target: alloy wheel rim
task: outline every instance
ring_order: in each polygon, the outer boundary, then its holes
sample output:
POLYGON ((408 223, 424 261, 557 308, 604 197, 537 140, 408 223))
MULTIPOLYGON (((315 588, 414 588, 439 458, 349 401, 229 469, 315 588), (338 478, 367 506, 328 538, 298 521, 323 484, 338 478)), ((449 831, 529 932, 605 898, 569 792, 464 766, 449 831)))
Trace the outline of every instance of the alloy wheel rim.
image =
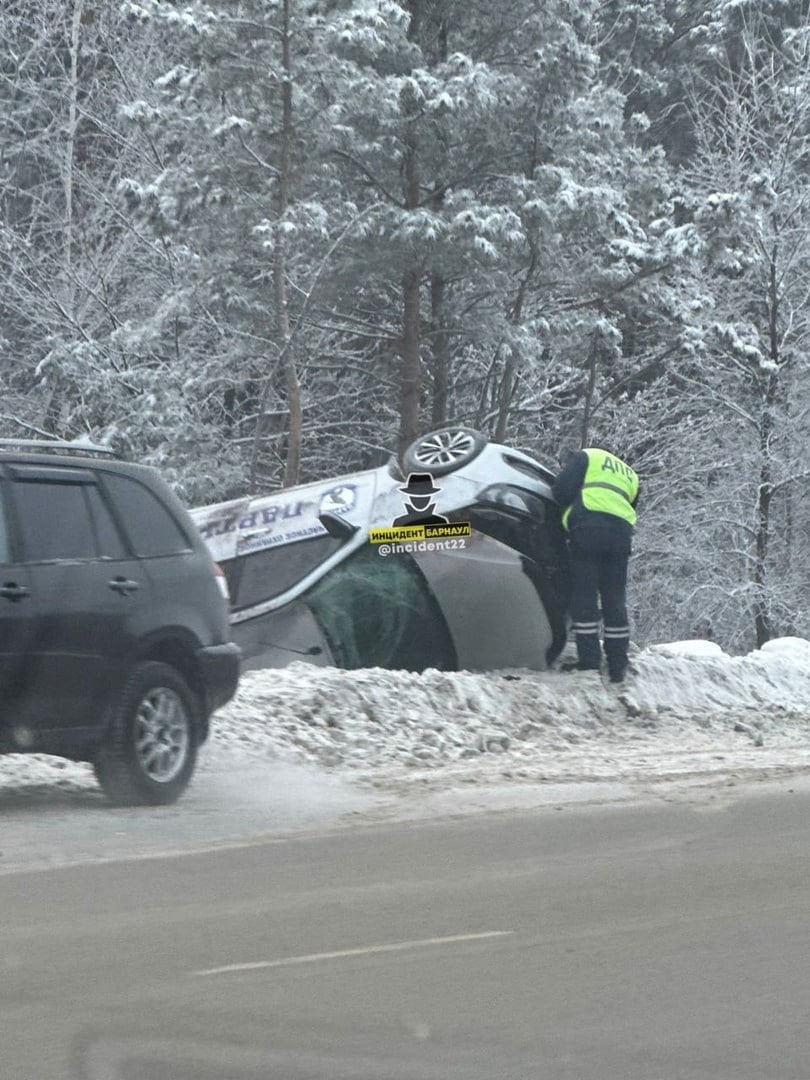
POLYGON ((474 447, 474 438, 466 431, 449 430, 435 433, 423 439, 414 453, 416 458, 424 467, 455 464, 468 456, 474 447))
POLYGON ((168 783, 175 779, 181 772, 187 760, 190 740, 189 719, 181 697, 170 687, 153 688, 140 702, 135 719, 135 751, 138 762, 145 775, 156 783, 168 783))

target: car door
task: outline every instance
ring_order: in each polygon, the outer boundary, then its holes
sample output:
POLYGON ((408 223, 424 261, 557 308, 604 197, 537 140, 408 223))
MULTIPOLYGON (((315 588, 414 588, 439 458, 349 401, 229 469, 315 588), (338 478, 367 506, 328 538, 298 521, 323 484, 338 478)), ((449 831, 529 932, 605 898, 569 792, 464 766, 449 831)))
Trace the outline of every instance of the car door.
POLYGON ((469 514, 474 530, 498 541, 520 555, 521 568, 539 597, 551 632, 551 639, 546 649, 546 661, 549 665, 559 654, 566 642, 570 596, 570 576, 566 538, 560 519, 560 509, 553 503, 512 485, 500 484, 491 486, 479 496, 479 505, 472 507, 469 514))
POLYGON ((478 531, 473 531, 463 547, 418 554, 416 561, 442 611, 452 638, 461 670, 481 671, 515 667, 542 669, 546 666, 546 655, 552 640, 552 630, 541 600, 526 574, 525 559, 508 546, 478 531))
POLYGON ((26 686, 25 667, 33 631, 33 612, 34 602, 28 569, 17 560, 6 506, 7 483, 4 477, 0 477, 0 744, 5 748, 15 748, 11 726, 14 720, 17 703, 26 686))
POLYGON ((555 507, 526 491, 506 484, 492 486, 479 496, 480 504, 458 512, 459 518, 471 521, 473 533, 460 547, 419 556, 418 563, 442 609, 455 644, 460 667, 476 671, 516 666, 543 670, 557 656, 565 643, 568 580, 567 557, 555 507))
MULTIPOLYGON (((161 499, 137 478, 105 471, 102 483, 131 546, 151 584, 154 601, 151 623, 154 628, 177 629, 190 645, 196 646, 211 629, 204 616, 204 587, 216 592, 215 578, 206 571, 207 561, 203 563, 190 538, 161 499)), ((217 593, 217 604, 222 601, 217 593)))
POLYGON ((138 560, 130 554, 98 488, 95 472, 91 469, 15 464, 9 468, 9 490, 25 568, 35 588, 28 664, 26 668, 27 692, 20 700, 19 723, 30 726, 35 732, 91 728, 101 723, 103 707, 121 681, 134 650, 139 624, 152 599, 149 581, 138 560))

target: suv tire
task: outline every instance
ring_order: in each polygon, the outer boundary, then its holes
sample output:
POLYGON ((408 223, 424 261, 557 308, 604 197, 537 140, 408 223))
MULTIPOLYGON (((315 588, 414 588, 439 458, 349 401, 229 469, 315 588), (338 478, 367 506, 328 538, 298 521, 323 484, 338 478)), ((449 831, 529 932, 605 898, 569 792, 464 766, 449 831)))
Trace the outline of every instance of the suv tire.
POLYGON ((140 663, 133 668, 116 703, 112 707, 104 743, 93 764, 98 782, 109 799, 116 805, 166 805, 175 802, 189 783, 195 767, 199 734, 199 706, 188 684, 176 670, 167 664, 149 661, 140 663))
POLYGON ((479 455, 489 441, 485 435, 473 429, 461 426, 453 426, 434 430, 422 436, 407 447, 402 456, 402 469, 405 474, 416 472, 427 472, 435 477, 448 474, 467 464, 479 455))

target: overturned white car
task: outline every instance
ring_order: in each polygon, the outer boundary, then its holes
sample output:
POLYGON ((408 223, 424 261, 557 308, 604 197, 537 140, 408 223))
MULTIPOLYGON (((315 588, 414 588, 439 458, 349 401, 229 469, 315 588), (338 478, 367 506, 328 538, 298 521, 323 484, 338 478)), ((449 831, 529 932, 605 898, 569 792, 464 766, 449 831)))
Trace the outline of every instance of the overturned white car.
POLYGON ((375 667, 407 669, 487 670, 511 667, 546 668, 565 645, 569 586, 565 542, 559 510, 551 494, 552 473, 524 453, 489 441, 472 429, 453 427, 431 432, 415 442, 397 463, 320 482, 192 510, 192 517, 226 575, 230 589, 232 633, 243 650, 246 667, 279 667, 297 659, 344 668, 375 667))

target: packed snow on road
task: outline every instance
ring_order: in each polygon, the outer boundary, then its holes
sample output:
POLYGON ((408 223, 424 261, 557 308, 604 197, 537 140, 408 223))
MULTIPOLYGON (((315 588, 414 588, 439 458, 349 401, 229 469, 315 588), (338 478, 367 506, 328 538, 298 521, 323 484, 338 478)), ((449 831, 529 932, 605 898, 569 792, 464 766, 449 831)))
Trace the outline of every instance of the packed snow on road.
MULTIPOLYGON (((244 673, 237 698, 214 716, 211 738, 203 749, 192 791, 247 770, 252 777, 282 769, 286 777, 323 777, 325 782, 344 782, 417 811, 430 805, 460 809, 486 792, 497 803, 499 791, 526 802, 571 798, 607 798, 713 788, 770 778, 799 777, 810 768, 810 641, 783 637, 746 656, 728 656, 713 642, 695 641, 656 645, 635 653, 625 684, 615 687, 597 673, 517 670, 482 673, 427 671, 420 674, 379 670, 346 671, 297 663, 286 668, 244 673)), ((0 757, 0 791, 56 783, 62 790, 97 789, 90 767, 39 756, 0 757)), ((191 792, 177 805, 180 812, 191 792)))

